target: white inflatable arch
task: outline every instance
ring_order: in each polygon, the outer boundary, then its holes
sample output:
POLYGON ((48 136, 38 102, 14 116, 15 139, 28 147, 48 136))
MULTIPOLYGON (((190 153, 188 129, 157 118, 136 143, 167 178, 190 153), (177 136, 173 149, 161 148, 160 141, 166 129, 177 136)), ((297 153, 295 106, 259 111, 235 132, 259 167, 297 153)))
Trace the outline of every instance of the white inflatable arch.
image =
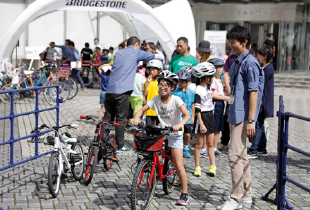
POLYGON ((187 0, 173 0, 161 6, 154 8, 151 7, 141 0, 55 0, 36 0, 35 2, 28 6, 26 10, 20 15, 11 27, 3 39, 0 45, 0 68, 3 69, 3 61, 7 60, 11 54, 18 40, 22 33, 31 22, 39 17, 54 11, 61 10, 99 11, 107 14, 122 24, 130 36, 137 36, 142 40, 147 39, 144 26, 148 26, 148 31, 152 31, 156 40, 158 40, 169 59, 170 58, 175 48, 177 39, 182 36, 187 37, 191 48, 191 54, 195 55, 196 44, 195 27, 194 20, 191 8, 187 0))

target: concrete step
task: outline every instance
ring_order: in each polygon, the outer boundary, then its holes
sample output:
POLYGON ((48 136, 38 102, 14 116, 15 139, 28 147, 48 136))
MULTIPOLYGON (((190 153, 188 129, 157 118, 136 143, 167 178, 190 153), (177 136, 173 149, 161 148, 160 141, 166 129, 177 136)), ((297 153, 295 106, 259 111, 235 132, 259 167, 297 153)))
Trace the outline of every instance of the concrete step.
POLYGON ((275 73, 274 78, 274 83, 275 87, 279 87, 298 88, 303 88, 310 89, 310 72, 302 73, 304 72, 293 72, 289 73, 275 73))

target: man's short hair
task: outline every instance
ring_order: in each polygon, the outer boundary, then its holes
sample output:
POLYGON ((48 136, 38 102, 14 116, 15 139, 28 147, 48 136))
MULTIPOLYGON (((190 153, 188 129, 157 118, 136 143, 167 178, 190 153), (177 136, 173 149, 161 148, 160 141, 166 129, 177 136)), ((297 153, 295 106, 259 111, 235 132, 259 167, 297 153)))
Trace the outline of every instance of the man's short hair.
POLYGON ((100 47, 96 47, 95 49, 97 50, 101 50, 100 47))
POLYGON ((185 37, 181 37, 176 40, 178 41, 182 41, 187 44, 188 44, 188 39, 185 37))
POLYGON ((69 41, 68 44, 70 46, 76 47, 75 46, 75 45, 73 41, 69 41))
POLYGON ((85 47, 89 47, 89 43, 85 43, 85 47))
POLYGON ((270 38, 271 38, 271 33, 267 33, 266 36, 270 38))
POLYGON ((245 48, 249 48, 251 40, 251 37, 250 32, 247 28, 243 26, 238 25, 234 27, 228 32, 226 37, 228 41, 229 40, 234 39, 239 41, 241 43, 245 42, 246 39, 248 41, 245 48))
POLYGON ((99 39, 97 38, 95 38, 94 41, 96 40, 99 41, 99 39))
POLYGON ((127 46, 132 46, 136 44, 138 42, 140 45, 140 40, 135 36, 130 37, 127 41, 127 46))
POLYGON ((267 63, 270 63, 272 61, 273 55, 273 49, 269 46, 264 46, 258 50, 257 54, 264 56, 267 56, 267 60, 266 58, 267 63))
POLYGON ((114 49, 115 48, 111 47, 108 49, 114 51, 114 49))
POLYGON ((69 43, 71 40, 69 39, 64 40, 69 43))
POLYGON ((146 45, 147 45, 154 51, 156 51, 156 47, 154 43, 155 42, 147 42, 146 45))
POLYGON ((51 42, 51 44, 55 45, 55 42, 51 42))

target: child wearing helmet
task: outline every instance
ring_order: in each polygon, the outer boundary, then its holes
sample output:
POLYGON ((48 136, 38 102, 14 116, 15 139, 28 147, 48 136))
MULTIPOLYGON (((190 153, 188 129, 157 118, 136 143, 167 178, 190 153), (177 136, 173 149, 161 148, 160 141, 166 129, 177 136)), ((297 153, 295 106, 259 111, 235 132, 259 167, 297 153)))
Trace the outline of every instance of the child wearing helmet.
POLYGON ((224 130, 224 114, 225 100, 228 104, 229 100, 229 96, 225 96, 224 93, 223 83, 221 77, 221 76, 223 69, 224 63, 221 59, 217 58, 213 58, 208 61, 209 62, 214 65, 216 69, 215 78, 211 86, 213 103, 214 105, 214 139, 215 155, 219 157, 224 157, 226 156, 217 149, 217 145, 219 140, 220 132, 224 130))
POLYGON ((177 73, 179 80, 178 88, 173 92, 173 95, 175 95, 181 98, 185 104, 188 111, 189 111, 191 118, 184 126, 183 143, 184 145, 183 150, 183 154, 186 158, 190 158, 191 157, 190 150, 189 146, 191 137, 192 129, 192 125, 194 121, 194 113, 195 108, 194 103, 194 98, 195 92, 188 88, 187 85, 191 77, 189 70, 191 70, 191 67, 182 67, 177 73))
POLYGON ((160 123, 159 125, 164 128, 166 126, 173 126, 174 134, 167 136, 168 140, 168 144, 171 149, 171 151, 174 161, 175 168, 179 176, 181 184, 182 189, 182 193, 180 198, 177 203, 179 205, 186 205, 188 201, 187 182, 187 175, 183 163, 183 131, 179 131, 179 128, 183 127, 190 119, 190 115, 186 108, 184 102, 178 97, 172 94, 173 90, 176 88, 178 80, 177 76, 173 73, 166 70, 162 72, 158 75, 158 90, 159 94, 151 99, 147 103, 143 108, 139 110, 132 121, 132 124, 137 125, 141 121, 141 117, 146 110, 152 109, 156 112, 160 123), (182 115, 185 117, 182 120, 182 115))
MULTIPOLYGON (((146 80, 143 93, 146 98, 146 102, 150 101, 153 97, 158 95, 158 83, 157 78, 158 74, 162 71, 163 67, 163 65, 161 61, 156 59, 152 59, 154 60, 149 60, 146 67, 149 72, 149 75, 146 80)), ((150 109, 151 110, 147 110, 145 114, 146 118, 146 123, 150 125, 156 125, 159 123, 156 112, 155 111, 150 109)))
POLYGON ((216 170, 214 148, 213 142, 214 140, 214 121, 213 110, 212 93, 210 89, 210 86, 212 83, 216 69, 211 63, 207 62, 203 62, 192 68, 193 74, 197 79, 197 86, 195 94, 195 110, 196 116, 194 124, 194 127, 196 135, 196 143, 194 151, 195 163, 196 166, 194 171, 194 175, 198 177, 201 176, 200 159, 200 150, 203 146, 203 142, 206 141, 207 143, 207 151, 211 166, 209 167, 208 171, 208 175, 212 176, 216 176, 216 170))

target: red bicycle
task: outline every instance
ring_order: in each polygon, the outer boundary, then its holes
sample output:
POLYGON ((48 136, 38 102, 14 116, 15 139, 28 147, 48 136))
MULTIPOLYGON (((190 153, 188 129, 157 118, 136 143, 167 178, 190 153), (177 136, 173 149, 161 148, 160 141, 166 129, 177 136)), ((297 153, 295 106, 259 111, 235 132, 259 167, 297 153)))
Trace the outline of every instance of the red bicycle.
POLYGON ((116 162, 121 171, 121 169, 116 156, 116 151, 115 147, 116 144, 114 135, 109 132, 114 130, 115 126, 119 126, 119 124, 115 122, 105 122, 97 120, 89 116, 85 116, 81 115, 79 119, 84 119, 94 121, 96 125, 95 135, 91 145, 88 150, 86 161, 85 179, 83 184, 88 185, 91 181, 97 165, 102 158, 104 167, 108 171, 112 166, 113 162, 116 162))
POLYGON ((162 180, 163 189, 166 194, 173 193, 174 187, 178 185, 176 182, 178 177, 175 169, 173 160, 166 136, 173 132, 173 127, 160 128, 152 125, 144 125, 140 123, 134 134, 134 147, 136 152, 138 153, 137 166, 134 173, 134 176, 131 188, 131 209, 135 210, 138 209, 148 209, 151 201, 154 194, 157 180, 162 180))

